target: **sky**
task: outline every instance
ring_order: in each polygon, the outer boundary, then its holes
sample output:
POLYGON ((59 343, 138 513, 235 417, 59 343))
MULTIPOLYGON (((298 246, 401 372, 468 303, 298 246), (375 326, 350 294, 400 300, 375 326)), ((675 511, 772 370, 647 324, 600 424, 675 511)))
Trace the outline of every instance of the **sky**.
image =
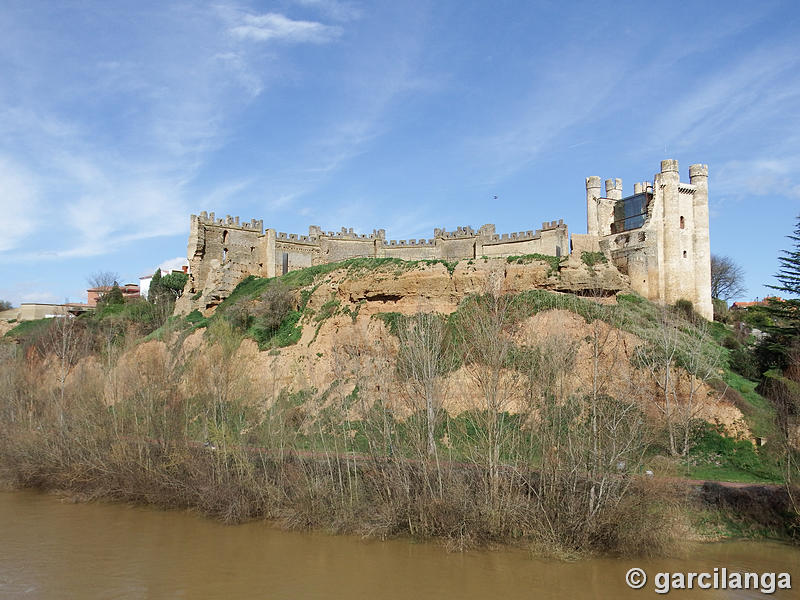
POLYGON ((634 182, 653 179, 663 158, 678 158, 683 182, 692 163, 708 163, 712 253, 729 256, 745 270, 746 300, 766 295, 800 211, 800 10, 798 2, 654 2, 291 0, 268 2, 137 2, 3 0, 0 17, 0 298, 16 303, 86 301, 87 278, 99 271, 118 272, 123 283, 185 262, 190 215, 206 211, 258 219, 280 231, 305 234, 312 223, 326 230, 386 228, 388 239, 430 238, 434 228, 496 223, 498 233, 535 229, 544 221, 563 219, 573 234, 586 232, 585 177, 623 178, 624 195, 632 195, 634 182))

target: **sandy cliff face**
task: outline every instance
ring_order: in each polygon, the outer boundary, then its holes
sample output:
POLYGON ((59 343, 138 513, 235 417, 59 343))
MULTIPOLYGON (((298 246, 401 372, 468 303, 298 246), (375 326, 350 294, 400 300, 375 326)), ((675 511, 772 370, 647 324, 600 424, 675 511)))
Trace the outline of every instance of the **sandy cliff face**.
MULTIPOLYGON (((312 290, 302 322, 302 337, 296 345, 262 352, 252 340, 244 340, 235 355, 252 382, 260 401, 269 406, 281 392, 308 392, 311 403, 323 404, 335 397, 349 395, 357 384, 365 407, 378 399, 401 414, 414 406, 403 384, 394 375, 399 341, 375 315, 390 312, 410 314, 421 311, 451 314, 467 295, 486 292, 517 293, 536 288, 590 294, 627 290, 627 281, 614 268, 604 264, 591 268, 572 257, 561 264, 557 274, 547 262, 509 263, 505 259, 462 261, 451 272, 441 263, 405 270, 390 267, 367 272, 334 271, 317 278, 306 290, 312 290), (332 316, 320 320, 321 308, 335 301, 337 308, 332 316)), ((512 334, 518 343, 530 346, 552 343, 570 344, 575 357, 575 366, 564 383, 572 394, 585 394, 597 381, 616 394, 628 394, 644 404, 652 415, 658 415, 652 400, 659 392, 650 375, 634 368, 630 359, 641 338, 598 321, 589 324, 582 316, 566 310, 546 310, 518 324, 512 334), (592 338, 605 340, 594 371, 592 338)), ((720 399, 719 394, 705 385, 694 396, 697 416, 722 425, 732 434, 747 435, 747 429, 741 411, 720 399)), ((443 383, 445 408, 453 413, 481 406, 482 396, 469 370, 463 367, 450 374, 443 383)), ((526 402, 519 379, 512 376, 505 382, 509 389, 508 411, 520 411, 526 402)), ((184 341, 184 353, 201 355, 210 351, 200 330, 184 341)), ((679 390, 679 400, 686 402, 688 390, 684 387, 679 390)), ((613 295, 599 300, 614 303, 613 295)))
MULTIPOLYGON (((459 261, 451 271, 441 262, 389 265, 357 277, 344 266, 323 278, 321 285, 341 299, 356 302, 363 300, 373 303, 395 304, 398 312, 411 305, 441 312, 451 312, 465 295, 490 290, 501 293, 514 293, 531 289, 539 289, 595 295, 610 295, 630 289, 628 278, 609 263, 601 263, 591 267, 583 263, 580 257, 573 255, 560 261, 554 257, 550 261, 522 258, 511 262, 504 258, 482 258, 459 261)), ((176 314, 187 314, 195 309, 208 313, 231 293, 238 283, 248 275, 240 264, 215 264, 204 290, 197 294, 181 296, 176 307, 176 314)))

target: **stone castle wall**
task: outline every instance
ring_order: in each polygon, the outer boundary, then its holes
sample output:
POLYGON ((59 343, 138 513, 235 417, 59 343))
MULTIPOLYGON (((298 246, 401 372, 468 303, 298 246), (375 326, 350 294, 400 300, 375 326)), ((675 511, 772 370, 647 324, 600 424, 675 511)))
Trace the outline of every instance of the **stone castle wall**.
POLYGON ((208 309, 223 300, 243 278, 249 275, 272 277, 297 269, 359 257, 389 257, 410 260, 438 259, 452 261, 483 257, 504 257, 536 253, 551 256, 564 256, 585 251, 602 251, 623 274, 628 276, 633 289, 650 300, 671 303, 683 298, 692 301, 697 311, 708 319, 713 316, 710 291, 710 256, 708 226, 708 170, 706 165, 691 165, 689 183, 680 182, 677 161, 666 159, 652 181, 634 184, 634 194, 646 197, 646 216, 638 227, 620 231, 620 224, 615 222, 615 209, 623 202, 623 187, 620 178, 605 181, 605 195, 601 191, 601 179, 597 176, 586 178, 587 234, 574 234, 571 239, 562 220, 543 223, 540 229, 497 234, 494 225, 488 224, 476 230, 469 226, 450 231, 435 228, 432 239, 387 240, 383 228, 364 235, 345 228, 335 232, 311 226, 307 235, 289 234, 264 227, 261 219, 242 222, 236 217, 216 218, 214 213, 191 216, 188 251, 190 278, 175 310, 185 314, 194 308, 208 309))
POLYGON ((568 227, 561 221, 544 222, 541 229, 496 235, 494 225, 485 225, 476 231, 470 227, 459 227, 454 232, 436 228, 431 239, 387 240, 383 228, 370 234, 359 234, 343 227, 339 232, 324 231, 317 226, 310 226, 308 235, 290 234, 264 228, 260 219, 241 224, 238 217, 217 218, 204 212, 199 215, 192 215, 188 251, 190 273, 186 288, 176 307, 179 312, 188 312, 196 307, 207 308, 216 304, 229 294, 240 280, 249 275, 272 277, 297 269, 355 258, 398 258, 411 261, 437 259, 453 261, 484 256, 499 257, 536 253, 555 256, 567 255, 569 251, 568 227))

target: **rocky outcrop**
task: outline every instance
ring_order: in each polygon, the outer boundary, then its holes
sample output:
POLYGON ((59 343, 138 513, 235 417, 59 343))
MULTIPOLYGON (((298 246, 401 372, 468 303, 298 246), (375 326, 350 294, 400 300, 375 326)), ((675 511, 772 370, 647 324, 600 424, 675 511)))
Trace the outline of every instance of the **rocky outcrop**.
MULTIPOLYGON (((346 302, 354 303, 367 302, 375 312, 424 310, 446 313, 452 312, 466 295, 491 291, 497 293, 516 293, 533 289, 541 289, 602 297, 629 290, 629 279, 608 262, 590 267, 573 255, 566 259, 526 257, 514 258, 484 258, 461 261, 454 266, 435 261, 403 262, 384 264, 373 269, 351 270, 345 262, 341 268, 319 277, 314 284, 318 286, 311 301, 324 303, 334 296, 346 302)), ((176 305, 176 314, 187 314, 195 309, 207 313, 229 296, 238 283, 249 274, 246 265, 233 262, 222 264, 214 264, 205 287, 194 295, 184 294, 176 305)))

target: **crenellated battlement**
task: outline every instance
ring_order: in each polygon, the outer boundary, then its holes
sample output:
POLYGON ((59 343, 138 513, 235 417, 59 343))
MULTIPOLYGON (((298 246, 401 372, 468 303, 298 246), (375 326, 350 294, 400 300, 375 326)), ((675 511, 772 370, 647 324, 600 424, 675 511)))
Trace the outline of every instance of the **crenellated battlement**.
POLYGON ((711 319, 710 276, 710 251, 708 229, 708 165, 691 164, 688 182, 680 182, 678 161, 664 160, 652 180, 634 182, 632 195, 624 195, 621 178, 586 177, 587 233, 569 236, 564 220, 544 221, 539 228, 498 234, 493 223, 478 227, 460 226, 453 230, 434 228, 432 238, 387 240, 385 229, 375 229, 369 234, 343 227, 338 231, 323 231, 320 226, 310 225, 307 235, 265 230, 263 221, 255 219, 245 222, 236 215, 218 219, 213 212, 192 215, 188 250, 190 277, 186 291, 179 300, 185 313, 196 307, 209 308, 218 303, 245 276, 275 277, 293 270, 355 258, 394 258, 411 261, 422 260, 460 261, 484 257, 488 259, 533 254, 560 257, 575 254, 579 261, 583 252, 603 252, 607 259, 629 278, 631 288, 651 300, 673 303, 680 299, 691 300, 700 314, 711 319))
POLYGON ((476 233, 471 226, 460 226, 454 231, 449 232, 443 228, 439 229, 439 228, 434 229, 434 235, 436 238, 451 239, 475 237, 476 233))
POLYGON ((347 228, 343 227, 337 232, 332 231, 324 232, 317 226, 310 226, 310 235, 313 237, 323 237, 339 239, 356 240, 385 240, 385 229, 374 229, 371 234, 359 234, 354 232, 354 228, 347 228))
POLYGON ((435 239, 417 239, 419 240, 412 239, 407 240, 390 240, 387 244, 387 246, 392 247, 433 247, 437 244, 435 239))
POLYGON ((488 240, 483 243, 487 244, 492 244, 538 240, 542 238, 542 232, 562 229, 566 230, 566 226, 562 220, 555 221, 543 222, 540 229, 517 232, 490 235, 488 240))
POLYGON ((307 244, 317 244, 318 240, 317 239, 307 235, 295 234, 288 234, 284 232, 276 232, 276 240, 286 242, 295 242, 307 244))
POLYGON ((228 215, 224 218, 216 218, 215 213, 203 211, 198 215, 191 215, 191 219, 196 219, 198 223, 208 226, 219 227, 230 229, 238 229, 252 231, 256 231, 260 234, 263 233, 263 220, 252 219, 248 222, 244 221, 240 221, 240 217, 228 215))

